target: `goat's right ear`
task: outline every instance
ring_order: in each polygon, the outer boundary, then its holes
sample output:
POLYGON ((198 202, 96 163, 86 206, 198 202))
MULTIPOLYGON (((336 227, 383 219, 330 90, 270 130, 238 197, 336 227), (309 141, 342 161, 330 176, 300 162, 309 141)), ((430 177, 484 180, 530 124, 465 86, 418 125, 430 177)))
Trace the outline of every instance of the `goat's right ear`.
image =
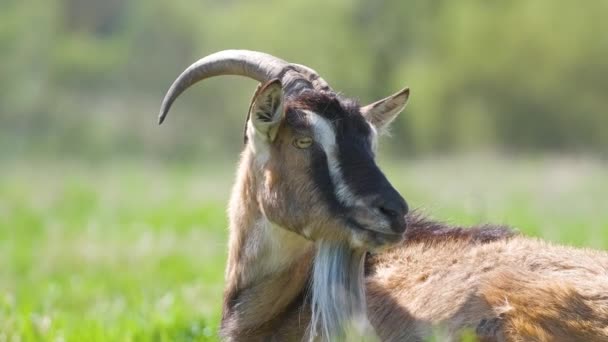
POLYGON ((249 114, 250 122, 254 129, 256 135, 265 142, 272 142, 276 137, 280 123, 283 117, 283 90, 280 80, 275 79, 268 82, 259 88, 253 98, 249 114))

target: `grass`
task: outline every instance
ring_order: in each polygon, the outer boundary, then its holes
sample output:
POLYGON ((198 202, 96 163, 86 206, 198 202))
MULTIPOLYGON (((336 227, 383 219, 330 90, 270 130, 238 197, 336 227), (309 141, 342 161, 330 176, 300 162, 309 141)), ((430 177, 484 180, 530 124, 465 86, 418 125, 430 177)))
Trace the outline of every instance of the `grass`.
MULTIPOLYGON (((64 162, 23 161, 4 165, 0 173, 0 341, 215 341, 219 322, 227 232, 224 206, 228 196, 233 172, 233 166, 179 165, 169 166, 157 163, 113 162, 100 165, 64 162)), ((482 158, 414 161, 384 165, 386 173, 410 204, 437 218, 459 224, 486 222, 508 223, 528 234, 571 245, 608 249, 608 165, 594 160, 555 158, 539 160, 517 160, 482 158)))

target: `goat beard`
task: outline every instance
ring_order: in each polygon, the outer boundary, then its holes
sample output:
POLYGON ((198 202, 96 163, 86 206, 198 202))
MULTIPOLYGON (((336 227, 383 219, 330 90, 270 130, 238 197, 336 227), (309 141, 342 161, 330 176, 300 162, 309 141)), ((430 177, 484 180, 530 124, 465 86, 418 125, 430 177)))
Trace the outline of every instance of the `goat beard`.
POLYGON ((346 244, 329 241, 318 241, 316 245, 316 253, 313 266, 313 273, 311 285, 311 307, 312 315, 308 335, 310 341, 343 341, 356 339, 361 340, 376 340, 375 335, 367 316, 365 293, 364 272, 365 250, 355 249, 346 244))

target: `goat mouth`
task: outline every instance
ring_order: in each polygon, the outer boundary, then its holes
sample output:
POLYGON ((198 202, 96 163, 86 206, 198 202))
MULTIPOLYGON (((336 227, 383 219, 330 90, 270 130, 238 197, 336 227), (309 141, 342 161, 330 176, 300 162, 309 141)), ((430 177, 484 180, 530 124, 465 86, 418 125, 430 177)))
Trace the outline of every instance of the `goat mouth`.
POLYGON ((396 244, 404 240, 405 233, 398 233, 390 231, 380 230, 375 229, 371 228, 367 225, 363 224, 352 218, 348 218, 347 221, 347 225, 357 233, 361 237, 363 241, 363 245, 368 248, 375 249, 386 247, 396 244))

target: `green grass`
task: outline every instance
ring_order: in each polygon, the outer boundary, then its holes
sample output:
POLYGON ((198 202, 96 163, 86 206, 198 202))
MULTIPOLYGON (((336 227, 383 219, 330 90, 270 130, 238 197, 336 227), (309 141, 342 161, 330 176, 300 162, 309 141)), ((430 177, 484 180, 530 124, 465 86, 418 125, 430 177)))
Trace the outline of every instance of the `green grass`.
MULTIPOLYGON (((233 166, 179 165, 166 166, 158 163, 115 162, 99 165, 63 162, 22 162, 3 165, 0 171, 0 341, 200 341, 215 340, 219 322, 227 232, 224 206, 230 190, 233 166)), ((385 172, 412 206, 440 219, 459 224, 486 222, 509 223, 527 234, 573 245, 608 249, 608 164, 584 159, 508 160, 504 159, 471 158, 465 159, 415 161, 386 165, 385 172)))

